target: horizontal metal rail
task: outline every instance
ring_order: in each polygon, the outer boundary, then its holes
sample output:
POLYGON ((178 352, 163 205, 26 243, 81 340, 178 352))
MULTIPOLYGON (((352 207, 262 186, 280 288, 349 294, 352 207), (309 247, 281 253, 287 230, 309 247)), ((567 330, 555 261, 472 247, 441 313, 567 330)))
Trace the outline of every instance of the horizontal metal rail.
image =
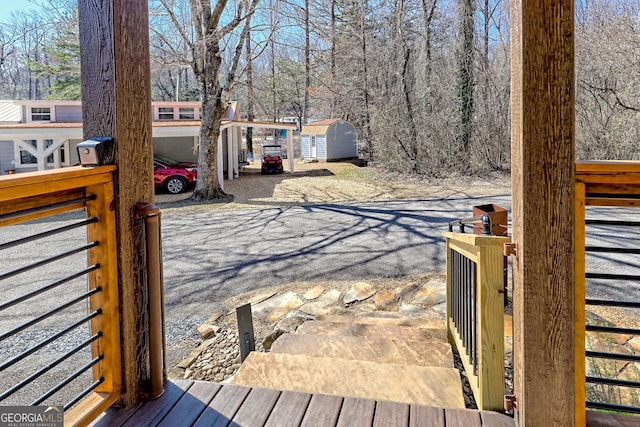
POLYGON ((73 406, 85 397, 87 396, 101 384, 104 383, 104 377, 100 377, 99 379, 95 381, 88 387, 75 397, 71 399, 68 403, 63 406, 63 408, 65 411, 73 406))
POLYGON ((636 355, 615 353, 602 352, 590 351, 586 351, 586 357, 599 358, 616 360, 620 360, 632 362, 640 362, 640 356, 636 355))
POLYGON ((640 302, 628 301, 617 301, 596 299, 590 298, 586 298, 586 305, 606 306, 610 307, 633 308, 640 308, 640 302))
POLYGON ((21 389, 58 365, 89 345, 97 340, 103 335, 99 332, 75 347, 63 355, 32 374, 9 389, 0 395, 0 402, 21 389))
POLYGON ((2 274, 0 274, 0 281, 17 275, 40 267, 65 258, 98 246, 99 242, 95 241, 88 244, 72 250, 39 261, 10 271, 2 274))
POLYGON ((629 254, 640 254, 640 248, 618 248, 612 247, 590 246, 586 246, 585 249, 586 252, 601 253, 608 253, 629 254))
POLYGON ((606 410, 621 413, 640 414, 640 407, 635 407, 620 405, 604 403, 599 402, 587 401, 586 404, 587 408, 606 410))
POLYGON ((640 199, 640 195, 636 194, 620 193, 596 193, 586 192, 586 198, 609 199, 626 199, 635 200, 640 199))
POLYGON ((43 232, 12 241, 0 244, 0 251, 6 249, 38 240, 47 237, 59 234, 78 228, 91 224, 98 222, 98 219, 94 217, 76 223, 53 229, 43 232))
POLYGON ((617 226, 636 227, 640 227, 640 221, 636 221, 614 220, 592 219, 586 219, 585 222, 588 225, 604 225, 617 226))
POLYGON ((465 232, 465 225, 473 224, 477 224, 481 223, 483 227, 483 235, 492 235, 491 230, 492 224, 491 219, 489 215, 485 213, 479 216, 465 218, 453 220, 448 223, 449 231, 452 232, 454 226, 458 226, 460 234, 465 232))
POLYGON ((640 275, 631 275, 619 274, 597 273, 586 273, 586 278, 589 279, 615 280, 626 281, 640 281, 640 275))
POLYGON ((52 388, 40 397, 31 403, 32 406, 38 405, 48 398, 52 396, 74 380, 90 369, 104 359, 104 357, 101 353, 100 355, 94 358, 89 362, 77 370, 75 371, 61 382, 52 388))
POLYGON ((87 274, 98 269, 100 266, 99 264, 95 264, 85 269, 44 286, 34 291, 27 293, 7 302, 0 305, 0 311, 8 308, 18 304, 34 297, 71 281, 87 274))
POLYGON ((18 218, 33 214, 51 211, 64 207, 75 205, 84 204, 88 201, 96 200, 96 195, 89 195, 91 196, 82 197, 66 201, 48 204, 49 205, 32 208, 27 209, 5 214, 0 214, 0 221, 18 218))
POLYGON ((590 383, 609 385, 624 387, 640 388, 640 382, 608 378, 587 376, 586 380, 590 383))
POLYGON ((586 331, 595 332, 600 332, 618 334, 623 334, 636 335, 640 333, 640 330, 633 328, 623 328, 607 326, 593 325, 586 325, 586 331))
POLYGON ((47 345, 68 333, 81 325, 85 325, 90 320, 98 316, 103 312, 99 309, 80 319, 69 326, 48 338, 40 342, 34 346, 24 351, 15 357, 0 364, 0 372, 13 365, 28 356, 43 348, 47 345))
POLYGON ((80 302, 84 301, 90 296, 100 292, 102 289, 99 287, 88 291, 77 297, 65 303, 34 318, 29 321, 18 326, 0 335, 0 341, 1 341, 22 331, 50 317, 54 314, 58 313, 80 302))

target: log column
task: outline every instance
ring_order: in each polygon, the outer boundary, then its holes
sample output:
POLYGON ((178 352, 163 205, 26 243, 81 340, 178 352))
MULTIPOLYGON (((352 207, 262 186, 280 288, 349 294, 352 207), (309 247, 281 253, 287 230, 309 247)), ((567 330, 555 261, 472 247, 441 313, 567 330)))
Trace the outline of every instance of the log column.
POLYGON ((141 202, 154 203, 151 126, 148 2, 144 0, 79 0, 79 14, 82 96, 83 134, 85 139, 97 136, 112 136, 115 141, 107 162, 118 165, 115 180, 115 204, 117 229, 122 357, 123 361, 123 396, 121 403, 129 407, 139 400, 144 391, 143 386, 149 377, 148 308, 146 301, 146 279, 140 254, 140 237, 135 231, 134 206, 141 202))
POLYGON ((514 384, 517 401, 516 420, 519 426, 575 426, 574 407, 574 180, 575 170, 574 129, 574 0, 511 0, 511 70, 512 190, 513 239, 517 244, 517 255, 514 259, 514 384))

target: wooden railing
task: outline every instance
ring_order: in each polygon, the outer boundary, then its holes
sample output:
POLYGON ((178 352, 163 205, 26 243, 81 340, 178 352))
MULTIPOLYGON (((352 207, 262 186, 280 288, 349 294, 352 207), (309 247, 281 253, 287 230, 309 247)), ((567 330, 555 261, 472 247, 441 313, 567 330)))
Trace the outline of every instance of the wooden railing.
POLYGON ((611 345, 611 350, 601 348, 591 351, 586 350, 587 332, 597 339, 604 337, 607 342, 615 342, 617 336, 627 340, 630 335, 640 335, 640 324, 634 328, 597 325, 587 321, 586 306, 592 306, 640 309, 639 297, 631 292, 605 299, 586 297, 587 279, 627 283, 640 281, 640 274, 630 274, 615 267, 613 271, 606 268, 605 261, 640 255, 637 239, 640 223, 635 215, 619 218, 625 208, 640 207, 640 162, 611 161, 607 162, 580 162, 576 163, 575 208, 575 281, 575 320, 576 424, 585 418, 586 407, 619 412, 640 412, 640 403, 632 406, 624 402, 604 402, 590 401, 587 392, 587 383, 605 387, 626 389, 628 394, 640 396, 640 378, 609 378, 587 372, 587 365, 597 367, 607 360, 615 368, 612 377, 618 376, 620 363, 640 363, 640 355, 620 352, 625 349, 617 344, 611 345), (587 225, 600 228, 601 239, 606 236, 606 243, 587 244, 586 229, 587 225), (599 210, 597 219, 587 218, 588 206, 599 210), (587 253, 597 257, 598 266, 587 263, 587 253), (632 244, 621 245, 625 241, 632 244))
POLYGON ((511 240, 506 237, 491 236, 446 232, 447 270, 447 322, 449 339, 460 355, 479 409, 488 410, 501 410, 504 405, 504 282, 504 262, 503 245, 511 240))
MULTIPOLYGON (((87 245, 80 249, 87 250, 86 279, 88 286, 82 296, 86 296, 88 314, 85 321, 79 320, 78 325, 89 325, 91 362, 85 368, 93 379, 88 387, 65 406, 65 425, 84 425, 99 415, 120 397, 122 380, 121 373, 122 366, 120 346, 120 335, 116 230, 114 212, 114 197, 113 174, 116 166, 104 166, 93 168, 78 167, 0 177, 0 227, 15 225, 32 220, 44 220, 55 215, 72 211, 81 213, 79 221, 86 227, 87 245)), ((38 289, 7 302, 6 296, 0 296, 0 307, 8 307, 27 302, 33 295, 45 291, 38 289)), ((46 234, 65 233, 63 227, 3 243, 4 247, 15 246, 26 240, 38 240, 46 234)), ((26 329, 34 320, 3 334, 9 338, 12 332, 26 329)), ((52 289, 66 281, 59 280, 47 286, 52 289)), ((38 267, 37 262, 21 269, 34 269, 38 267)), ((68 383, 69 378, 61 378, 60 387, 68 383)), ((5 274, 4 278, 10 277, 20 269, 5 274)), ((55 388, 44 395, 57 392, 55 388)), ((15 378, 16 384, 22 380, 15 378)))

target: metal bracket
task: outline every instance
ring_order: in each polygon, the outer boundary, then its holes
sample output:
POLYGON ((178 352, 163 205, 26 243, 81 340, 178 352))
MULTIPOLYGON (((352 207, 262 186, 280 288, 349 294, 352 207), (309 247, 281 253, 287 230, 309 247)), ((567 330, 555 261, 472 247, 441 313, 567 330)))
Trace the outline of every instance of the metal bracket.
POLYGON ((237 319, 241 360, 243 363, 244 361, 251 351, 255 351, 255 342, 251 308, 251 304, 246 304, 236 308, 237 319))
POLYGON ((518 256, 517 246, 517 243, 513 242, 509 243, 505 243, 503 247, 503 254, 506 258, 507 257, 512 255, 516 257, 518 256))
POLYGON ((511 414, 515 410, 517 410, 517 398, 515 395, 507 394, 505 395, 504 396, 504 408, 506 412, 511 414))

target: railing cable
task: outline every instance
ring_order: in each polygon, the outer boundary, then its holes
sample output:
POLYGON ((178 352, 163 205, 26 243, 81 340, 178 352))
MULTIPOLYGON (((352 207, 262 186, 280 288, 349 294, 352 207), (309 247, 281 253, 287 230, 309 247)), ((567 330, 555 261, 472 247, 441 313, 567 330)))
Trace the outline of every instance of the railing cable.
POLYGON ((24 387, 55 367, 92 343, 101 337, 103 333, 99 332, 78 345, 62 356, 32 374, 0 395, 0 402, 24 387))
POLYGON ((98 222, 97 218, 93 217, 79 222, 61 227, 36 234, 12 241, 0 244, 0 251, 16 246, 27 243, 47 237, 58 234, 91 224, 98 222))
POLYGON ((69 282, 75 279, 83 276, 93 271, 97 270, 100 266, 100 264, 95 264, 76 273, 51 283, 40 288, 36 290, 23 295, 0 305, 0 311, 4 310, 15 305, 27 300, 33 297, 55 288, 61 285, 69 282))
POLYGON ((87 250, 95 247, 99 245, 99 241, 95 241, 86 245, 57 255, 16 269, 10 271, 2 274, 0 274, 0 280, 3 280, 34 269, 53 262, 70 256, 87 250))
POLYGON ((47 205, 39 207, 22 210, 10 213, 0 214, 0 221, 5 221, 11 219, 19 218, 23 216, 45 212, 50 211, 55 209, 72 205, 80 204, 84 204, 88 201, 96 200, 96 195, 91 195, 89 196, 83 197, 61 202, 54 203, 47 205))
POLYGON ((47 318, 77 303, 85 300, 92 295, 98 293, 102 290, 101 287, 98 287, 88 291, 74 299, 67 302, 53 309, 46 312, 39 316, 0 335, 0 341, 1 341, 29 327, 34 325, 47 318))
POLYGON ((64 335, 78 327, 86 324, 90 320, 98 316, 102 313, 102 309, 98 309, 50 337, 40 342, 34 346, 24 351, 13 358, 0 364, 0 372, 13 365, 28 356, 34 353, 64 335))

